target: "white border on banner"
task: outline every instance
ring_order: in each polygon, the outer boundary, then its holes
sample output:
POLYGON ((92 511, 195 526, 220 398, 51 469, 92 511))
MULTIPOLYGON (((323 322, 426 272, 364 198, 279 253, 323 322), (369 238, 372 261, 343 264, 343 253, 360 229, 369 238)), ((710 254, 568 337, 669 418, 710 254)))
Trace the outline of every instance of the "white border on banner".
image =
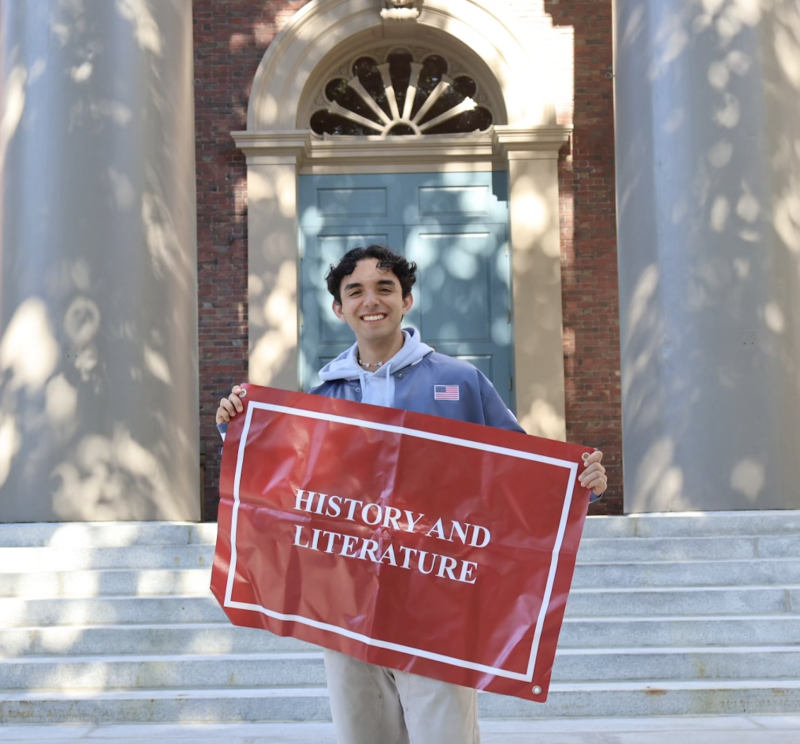
POLYGON ((295 622, 344 636, 368 645, 404 653, 463 668, 523 682, 532 681, 545 619, 550 602, 561 548, 566 528, 577 471, 576 463, 503 447, 401 427, 254 401, 249 401, 238 452, 234 483, 234 503, 231 528, 231 558, 228 574, 224 606, 236 609, 255 611, 285 622, 295 622), (239 504, 239 492, 244 455, 253 413, 256 409, 377 430, 465 447, 530 460, 568 469, 570 473, 564 504, 555 541, 544 595, 535 630, 528 667, 525 673, 514 672, 377 639, 297 615, 279 613, 255 604, 232 601, 232 592, 236 572, 237 552, 236 541, 239 504))

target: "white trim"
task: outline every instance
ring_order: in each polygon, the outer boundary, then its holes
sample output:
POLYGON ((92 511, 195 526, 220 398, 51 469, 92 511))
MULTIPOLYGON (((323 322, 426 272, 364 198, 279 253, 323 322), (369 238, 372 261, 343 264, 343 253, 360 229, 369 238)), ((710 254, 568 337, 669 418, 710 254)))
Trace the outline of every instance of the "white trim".
POLYGON ((248 165, 261 165, 279 162, 296 163, 298 169, 313 171, 316 167, 375 166, 385 169, 409 164, 446 166, 455 162, 468 163, 492 163, 493 169, 504 170, 509 159, 557 159, 560 148, 569 141, 572 131, 571 127, 555 126, 515 127, 497 125, 486 132, 465 134, 350 137, 341 136, 322 139, 312 136, 308 130, 291 130, 283 132, 254 132, 238 131, 232 133, 236 146, 246 154, 248 165))
POLYGON ((491 172, 505 169, 505 164, 497 161, 460 161, 456 160, 444 162, 432 160, 389 164, 372 161, 350 163, 334 162, 323 164, 305 165, 298 170, 299 175, 378 174, 424 173, 458 173, 491 172))
POLYGON ((543 628, 550 603, 561 549, 568 519, 578 467, 577 463, 513 449, 413 429, 329 414, 252 401, 249 404, 239 445, 234 483, 234 503, 231 527, 231 559, 228 570, 224 607, 257 612, 281 621, 295 622, 356 640, 368 645, 409 654, 462 668, 519 681, 532 682, 543 628), (283 414, 331 422, 465 447, 568 469, 570 473, 560 520, 553 548, 546 586, 537 620, 527 669, 525 673, 512 672, 501 668, 470 662, 424 650, 380 640, 298 615, 286 615, 256 604, 232 601, 232 592, 236 573, 237 555, 236 545, 240 496, 241 474, 253 413, 256 408, 283 414))

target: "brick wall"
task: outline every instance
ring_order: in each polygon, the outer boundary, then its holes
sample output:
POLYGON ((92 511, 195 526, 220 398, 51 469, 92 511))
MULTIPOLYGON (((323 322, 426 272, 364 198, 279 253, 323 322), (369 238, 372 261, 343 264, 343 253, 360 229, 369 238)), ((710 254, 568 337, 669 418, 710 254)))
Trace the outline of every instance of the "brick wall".
POLYGON ((574 73, 573 136, 570 149, 562 152, 559 170, 561 213, 563 308, 568 440, 594 445, 603 450, 610 486, 606 497, 592 508, 590 514, 622 513, 622 463, 619 332, 614 162, 612 51, 612 0, 545 0, 545 8, 556 27, 571 27, 574 41, 574 73))
POLYGON ((194 24, 198 245, 201 453, 205 454, 204 516, 207 521, 216 519, 220 439, 213 420, 219 399, 233 384, 247 379, 247 283, 246 166, 244 157, 235 147, 229 132, 246 129, 246 117, 251 85, 259 63, 271 41, 289 18, 309 0, 274 2, 256 0, 193 0, 194 24))
MULTIPOLYGON (((518 14, 526 23, 552 23, 564 39, 575 39, 574 80, 574 109, 567 98, 558 105, 560 122, 574 121, 575 134, 571 150, 562 152, 560 166, 562 261, 564 291, 565 355, 568 439, 592 444, 605 450, 612 485, 607 498, 592 508, 594 513, 620 513, 622 508, 619 358, 614 199, 612 81, 605 76, 611 69, 611 0, 545 0, 543 9, 540 0, 506 0, 508 12, 518 14)), ((246 171, 244 156, 236 150, 229 132, 245 129, 250 87, 261 58, 277 32, 308 0, 283 1, 247 0, 194 0, 194 18, 198 235, 201 448, 205 455, 205 519, 216 519, 220 441, 212 419, 220 398, 234 382, 247 380, 247 290, 246 171)))

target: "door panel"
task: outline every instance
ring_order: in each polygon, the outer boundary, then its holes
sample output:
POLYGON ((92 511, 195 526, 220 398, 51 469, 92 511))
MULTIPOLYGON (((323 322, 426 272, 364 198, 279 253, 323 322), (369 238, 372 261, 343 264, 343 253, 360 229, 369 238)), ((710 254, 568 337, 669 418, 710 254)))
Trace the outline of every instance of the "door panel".
POLYGON ((418 188, 419 213, 421 217, 468 216, 475 218, 491 218, 491 196, 490 185, 484 184, 479 186, 457 185, 422 186, 418 188))
POLYGON ((423 340, 441 352, 473 363, 490 378, 508 405, 512 401, 509 394, 511 329, 510 322, 510 293, 507 273, 498 270, 503 264, 498 258, 506 253, 506 225, 477 223, 457 226, 413 226, 405 229, 405 256, 418 264, 418 278, 414 293, 415 304, 408 316, 408 323, 420 329, 423 340))
POLYGON ((508 224, 508 209, 507 200, 500 192, 504 178, 496 178, 492 172, 472 173, 447 173, 411 174, 413 178, 405 182, 407 204, 404 214, 405 225, 452 224, 462 224, 464 220, 482 222, 508 224))
POLYGON ((370 218, 380 218, 387 217, 388 199, 386 187, 376 188, 354 188, 340 187, 336 188, 322 188, 317 190, 317 207, 322 217, 370 218))
POLYGON ((414 227, 406 229, 406 257, 418 264, 418 277, 415 293, 416 306, 407 317, 412 325, 418 325, 429 342, 481 340, 491 337, 492 314, 491 299, 492 283, 491 268, 497 243, 496 236, 484 226, 466 227, 414 227))
POLYGON ((409 183, 401 177, 389 174, 373 175, 344 175, 332 176, 300 176, 298 189, 301 227, 346 225, 379 226, 403 224, 403 212, 401 205, 409 199, 409 183))

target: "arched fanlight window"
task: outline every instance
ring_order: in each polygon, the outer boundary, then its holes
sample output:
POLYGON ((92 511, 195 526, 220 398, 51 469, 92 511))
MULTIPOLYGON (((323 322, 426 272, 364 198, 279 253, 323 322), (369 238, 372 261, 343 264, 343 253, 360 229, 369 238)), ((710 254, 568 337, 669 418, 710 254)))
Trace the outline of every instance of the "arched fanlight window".
POLYGON ((384 63, 379 63, 380 56, 376 54, 358 57, 344 72, 352 77, 339 76, 329 80, 317 100, 325 108, 318 108, 310 117, 310 128, 318 135, 383 136, 464 133, 489 130, 494 119, 488 108, 477 103, 478 85, 470 75, 458 73, 448 77, 451 65, 443 56, 433 53, 413 53, 403 48, 386 54, 384 63))

